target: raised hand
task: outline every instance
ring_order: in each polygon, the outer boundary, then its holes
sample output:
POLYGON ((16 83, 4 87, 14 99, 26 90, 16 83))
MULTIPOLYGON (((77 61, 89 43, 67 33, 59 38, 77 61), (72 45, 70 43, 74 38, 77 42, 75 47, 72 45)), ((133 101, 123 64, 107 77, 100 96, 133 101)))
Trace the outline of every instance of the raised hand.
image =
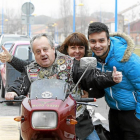
POLYGON ((114 82, 119 83, 122 81, 122 72, 117 71, 116 67, 114 65, 113 68, 113 75, 112 73, 113 80, 114 82))
POLYGON ((2 63, 9 62, 11 61, 12 55, 8 52, 10 51, 6 50, 6 49, 3 45, 2 47, 3 51, 4 52, 0 53, 0 60, 2 63))

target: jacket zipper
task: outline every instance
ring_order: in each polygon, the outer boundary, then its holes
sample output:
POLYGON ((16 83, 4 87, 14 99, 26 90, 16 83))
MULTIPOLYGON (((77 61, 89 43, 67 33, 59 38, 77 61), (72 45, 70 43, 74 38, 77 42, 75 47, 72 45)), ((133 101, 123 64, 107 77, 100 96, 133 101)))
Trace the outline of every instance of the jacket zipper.
POLYGON ((102 72, 105 72, 104 66, 107 64, 105 63, 100 64, 102 65, 102 72))
POLYGON ((135 102, 137 103, 137 101, 135 97, 134 92, 132 92, 135 102))
POLYGON ((110 86, 110 94, 112 98, 116 103, 116 107, 119 111, 120 110, 118 106, 118 105, 117 101, 113 98, 112 92, 112 88, 110 86))

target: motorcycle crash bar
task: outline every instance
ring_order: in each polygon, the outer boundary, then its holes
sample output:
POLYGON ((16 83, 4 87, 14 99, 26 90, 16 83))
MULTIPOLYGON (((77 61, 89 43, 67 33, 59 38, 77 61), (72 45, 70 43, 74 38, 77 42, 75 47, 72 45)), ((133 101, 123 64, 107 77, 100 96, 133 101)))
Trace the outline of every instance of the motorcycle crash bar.
POLYGON ((87 103, 81 102, 77 102, 75 103, 85 105, 98 107, 98 105, 94 104, 87 103))
POLYGON ((96 102, 96 98, 73 98, 78 102, 96 102))

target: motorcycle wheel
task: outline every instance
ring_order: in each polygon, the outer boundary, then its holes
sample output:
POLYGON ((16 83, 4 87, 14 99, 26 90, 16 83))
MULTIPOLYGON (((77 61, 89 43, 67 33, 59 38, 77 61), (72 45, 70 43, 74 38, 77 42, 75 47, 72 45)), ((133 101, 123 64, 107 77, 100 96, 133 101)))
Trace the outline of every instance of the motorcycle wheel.
POLYGON ((4 98, 5 96, 5 90, 2 79, 1 82, 1 97, 4 98))

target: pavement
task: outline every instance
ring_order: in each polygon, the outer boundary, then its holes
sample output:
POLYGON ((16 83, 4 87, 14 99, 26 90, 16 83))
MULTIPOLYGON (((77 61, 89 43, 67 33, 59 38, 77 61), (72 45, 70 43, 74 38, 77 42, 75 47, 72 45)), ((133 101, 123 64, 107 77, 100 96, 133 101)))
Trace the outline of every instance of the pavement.
POLYGON ((0 140, 19 140, 19 123, 15 121, 14 120, 14 116, 4 116, 0 117, 0 140))

